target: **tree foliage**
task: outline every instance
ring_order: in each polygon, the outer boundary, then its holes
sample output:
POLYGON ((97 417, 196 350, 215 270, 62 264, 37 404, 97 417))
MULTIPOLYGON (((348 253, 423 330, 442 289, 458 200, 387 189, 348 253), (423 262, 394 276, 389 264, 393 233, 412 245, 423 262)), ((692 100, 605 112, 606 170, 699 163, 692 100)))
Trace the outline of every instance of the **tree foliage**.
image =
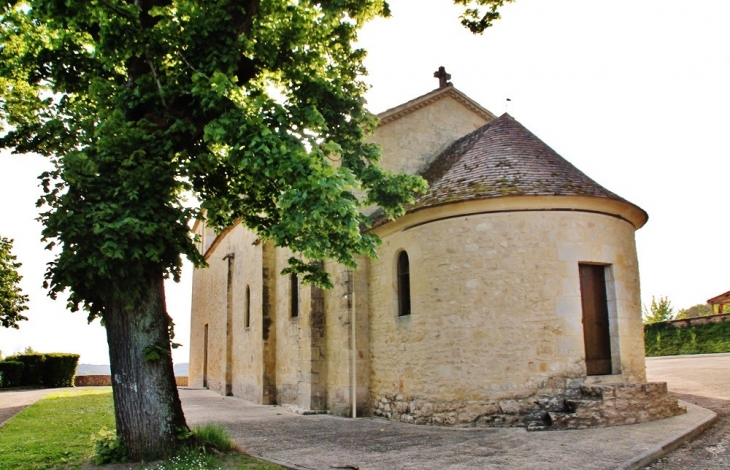
POLYGON ((388 13, 383 1, 246 1, 108 1, 89 2, 33 1, 3 8, 0 59, 0 116, 10 127, 0 146, 45 154, 54 161, 56 169, 43 175, 44 237, 62 249, 48 271, 48 286, 54 294, 69 288, 71 308, 86 307, 94 317, 103 311, 104 301, 121 279, 145 289, 145 273, 157 270, 178 277, 181 253, 198 265, 204 264, 189 235, 188 221, 201 213, 185 206, 184 193, 191 190, 203 204, 209 223, 220 229, 240 221, 263 237, 301 254, 305 261, 290 267, 310 282, 326 285, 330 282, 316 261, 330 258, 352 267, 355 255, 374 255, 378 238, 360 229, 369 224, 358 208, 376 203, 392 217, 403 213, 403 205, 426 186, 419 177, 392 174, 378 167, 379 149, 363 140, 376 121, 363 107, 363 51, 352 47, 358 27, 373 16, 388 13), (366 196, 359 202, 353 194, 359 190, 366 196))
MULTIPOLYGON (((379 149, 363 140, 376 121, 363 107, 363 50, 351 48, 360 25, 377 15, 389 15, 384 0, 342 1, 269 1, 99 0, 80 2, 34 0, 26 2, 4 2, 0 11, 0 121, 6 128, 0 147, 43 154, 52 159, 56 169, 42 175, 44 238, 62 250, 47 272, 48 285, 53 295, 69 288, 71 309, 84 305, 92 318, 103 311, 104 302, 121 279, 143 291, 147 286, 145 274, 155 270, 178 278, 183 255, 202 266, 188 230, 189 219, 202 216, 199 210, 186 207, 183 195, 190 190, 203 204, 210 224, 220 229, 240 221, 263 237, 301 254, 305 262, 295 261, 289 270, 304 275, 304 281, 327 286, 330 280, 317 262, 331 258, 353 268, 355 255, 374 255, 378 236, 364 230, 370 224, 358 208, 376 203, 391 217, 399 216, 415 192, 424 190, 426 184, 418 177, 390 173, 378 167, 379 149), (353 193, 366 195, 359 201, 353 193)), ((482 32, 499 16, 497 10, 506 0, 454 0, 467 7, 462 22, 473 31, 482 32)))
POLYGON ((644 322, 650 324, 672 320, 675 314, 673 306, 667 296, 662 296, 657 300, 653 295, 652 297, 651 305, 648 309, 645 305, 643 309, 644 322))
POLYGON ((19 328, 18 322, 28 318, 21 313, 28 309, 27 305, 28 296, 23 295, 19 284, 22 278, 17 271, 22 265, 15 260, 18 258, 11 253, 13 240, 2 237, 0 237, 0 324, 6 328, 19 328))
POLYGON ((693 318, 698 317, 712 315, 715 313, 712 306, 705 304, 697 304, 693 306, 685 309, 680 309, 675 318, 679 319, 693 318))
POLYGON ((480 34, 493 25, 493 22, 497 20, 501 17, 498 9, 506 3, 510 3, 515 0, 453 0, 456 5, 463 5, 467 7, 460 18, 462 24, 475 34, 480 34))

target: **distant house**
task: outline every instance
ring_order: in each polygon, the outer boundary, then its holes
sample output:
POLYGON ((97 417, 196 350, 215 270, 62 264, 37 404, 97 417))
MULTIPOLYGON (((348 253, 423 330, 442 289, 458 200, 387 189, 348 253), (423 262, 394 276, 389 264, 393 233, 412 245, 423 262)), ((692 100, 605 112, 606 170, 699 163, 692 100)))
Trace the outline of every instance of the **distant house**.
POLYGON ((712 298, 707 300, 707 302, 713 309, 714 312, 716 309, 718 314, 727 313, 730 309, 730 291, 724 293, 712 298))

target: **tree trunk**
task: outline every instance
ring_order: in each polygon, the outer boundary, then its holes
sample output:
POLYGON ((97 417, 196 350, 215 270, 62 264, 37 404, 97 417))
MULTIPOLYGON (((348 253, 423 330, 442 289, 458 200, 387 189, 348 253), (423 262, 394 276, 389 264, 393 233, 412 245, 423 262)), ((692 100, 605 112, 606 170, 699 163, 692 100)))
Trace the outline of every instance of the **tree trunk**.
POLYGON ((188 430, 176 387, 171 356, 163 277, 159 274, 150 277, 148 292, 134 305, 129 305, 124 296, 106 304, 104 316, 109 350, 117 433, 126 445, 128 457, 133 461, 145 460, 149 461, 172 456, 184 441, 177 438, 181 431, 188 430), (145 350, 150 351, 150 345, 160 355, 157 359, 145 359, 145 350))

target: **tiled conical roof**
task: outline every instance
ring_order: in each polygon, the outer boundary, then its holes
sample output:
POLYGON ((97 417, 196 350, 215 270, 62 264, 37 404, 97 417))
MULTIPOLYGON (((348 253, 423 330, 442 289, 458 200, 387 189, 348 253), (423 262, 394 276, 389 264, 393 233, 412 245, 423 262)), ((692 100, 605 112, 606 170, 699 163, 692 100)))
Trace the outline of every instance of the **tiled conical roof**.
POLYGON ((604 188, 581 172, 509 115, 505 114, 455 142, 439 155, 422 175, 429 183, 429 191, 418 198, 413 206, 409 207, 408 212, 449 203, 506 196, 593 196, 628 202, 604 188))

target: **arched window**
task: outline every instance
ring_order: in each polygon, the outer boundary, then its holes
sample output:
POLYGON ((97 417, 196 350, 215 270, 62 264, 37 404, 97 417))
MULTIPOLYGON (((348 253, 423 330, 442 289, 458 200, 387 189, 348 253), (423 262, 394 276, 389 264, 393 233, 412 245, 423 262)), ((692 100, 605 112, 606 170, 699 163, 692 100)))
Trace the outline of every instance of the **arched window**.
POLYGON ((398 298, 398 316, 406 316, 411 314, 410 283, 410 273, 409 260, 407 252, 403 251, 398 255, 397 266, 397 276, 398 298))
POLYGON ((298 317, 299 313, 299 299, 298 278, 296 274, 290 274, 291 292, 291 306, 291 317, 298 317))
POLYGON ((250 326, 250 288, 247 284, 245 294, 245 300, 244 321, 244 327, 247 328, 250 326))

